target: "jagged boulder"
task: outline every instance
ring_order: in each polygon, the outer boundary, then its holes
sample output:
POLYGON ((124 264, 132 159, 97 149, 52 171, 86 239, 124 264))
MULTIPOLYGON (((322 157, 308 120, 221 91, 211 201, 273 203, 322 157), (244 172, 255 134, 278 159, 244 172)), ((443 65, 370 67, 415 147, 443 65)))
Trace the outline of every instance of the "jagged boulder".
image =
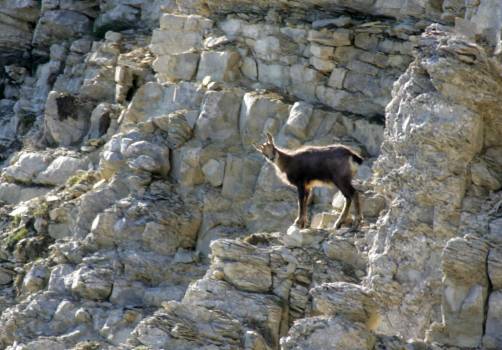
POLYGON ((320 349, 331 350, 372 350, 375 343, 375 337, 364 325, 357 323, 353 323, 342 317, 335 317, 319 316, 299 320, 295 322, 288 332, 287 336, 281 339, 281 350, 315 350, 320 349))
POLYGON ((476 237, 468 236, 462 238, 454 238, 448 242, 443 253, 442 268, 444 276, 443 281, 443 297, 442 308, 443 324, 433 324, 428 335, 429 339, 456 346, 473 347, 480 345, 483 334, 483 326, 486 310, 485 310, 488 293, 488 282, 486 264, 489 246, 486 241, 476 237))
POLYGON ((270 257, 265 253, 251 245, 239 241, 221 239, 212 242, 210 246, 211 250, 212 266, 213 269, 223 272, 225 280, 241 290, 253 292, 268 292, 272 285, 272 272, 269 265, 270 257))
POLYGON ((69 146, 80 142, 87 133, 90 125, 90 117, 92 108, 92 104, 86 102, 75 96, 69 94, 52 91, 48 96, 45 108, 44 130, 46 140, 50 143, 55 143, 62 146, 69 146))
POLYGON ((334 282, 321 285, 310 290, 309 293, 312 297, 312 310, 315 315, 323 315, 340 316, 350 321, 364 324, 370 329, 375 329, 378 324, 377 304, 372 299, 371 294, 362 287, 358 285, 342 282, 334 282))
POLYGON ((145 319, 135 328, 130 339, 133 344, 146 346, 152 349, 162 349, 183 350, 209 348, 214 348, 231 350, 240 348, 242 333, 241 323, 222 311, 171 301, 163 304, 163 308, 155 312, 153 316, 145 319))

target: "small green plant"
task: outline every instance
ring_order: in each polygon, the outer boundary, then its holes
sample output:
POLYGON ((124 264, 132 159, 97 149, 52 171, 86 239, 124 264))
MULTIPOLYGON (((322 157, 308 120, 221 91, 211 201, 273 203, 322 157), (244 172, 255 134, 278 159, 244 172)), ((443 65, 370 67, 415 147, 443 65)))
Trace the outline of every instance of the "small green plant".
POLYGON ((13 249, 14 247, 19 241, 28 236, 29 232, 29 230, 25 227, 21 227, 17 229, 16 229, 8 235, 5 241, 6 245, 9 249, 13 249))
POLYGON ((10 227, 13 229, 18 228, 21 223, 21 215, 15 215, 10 223, 10 227))
POLYGON ((39 206, 35 207, 32 213, 34 217, 39 218, 45 217, 48 215, 49 209, 48 203, 45 201, 41 201, 39 206))
POLYGON ((80 184, 84 182, 91 182, 95 181, 95 176, 94 172, 90 171, 79 171, 74 175, 69 178, 66 183, 68 187, 71 187, 75 185, 80 184))

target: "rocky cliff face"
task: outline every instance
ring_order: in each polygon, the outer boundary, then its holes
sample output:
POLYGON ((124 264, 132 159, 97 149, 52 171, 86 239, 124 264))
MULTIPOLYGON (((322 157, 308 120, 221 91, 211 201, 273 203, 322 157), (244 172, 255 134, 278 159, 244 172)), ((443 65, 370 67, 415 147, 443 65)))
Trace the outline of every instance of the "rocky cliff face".
POLYGON ((0 0, 0 143, 1 147, 0 212, 0 349, 283 349, 502 349, 502 147, 500 34, 502 26, 502 7, 497 1, 431 0, 232 1, 192 0, 38 1, 0 0), (296 194, 253 149, 252 144, 261 142, 269 131, 282 147, 346 143, 366 157, 354 181, 363 198, 364 224, 357 230, 331 228, 343 204, 343 196, 330 189, 315 189, 309 229, 290 227, 296 215, 296 194))

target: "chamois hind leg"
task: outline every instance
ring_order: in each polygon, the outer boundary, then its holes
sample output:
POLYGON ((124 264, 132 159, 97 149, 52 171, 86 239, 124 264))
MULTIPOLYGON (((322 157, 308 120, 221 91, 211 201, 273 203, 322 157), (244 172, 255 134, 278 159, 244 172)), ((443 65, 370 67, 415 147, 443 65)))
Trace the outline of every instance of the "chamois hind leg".
POLYGON ((299 185, 297 185, 298 197, 298 216, 294 223, 296 225, 300 228, 304 228, 304 227, 306 223, 306 210, 305 212, 306 204, 307 192, 303 183, 299 185))
POLYGON ((339 217, 335 223, 335 228, 337 229, 341 227, 341 226, 345 221, 349 213, 352 200, 356 191, 349 182, 344 182, 342 183, 338 183, 337 186, 342 193, 345 198, 345 201, 344 206, 342 212, 339 217))
POLYGON ((312 190, 308 188, 305 188, 304 202, 303 209, 302 217, 303 219, 303 225, 304 227, 307 225, 308 221, 308 209, 310 202, 311 198, 312 190))
POLYGON ((356 216, 353 226, 355 228, 357 228, 361 222, 363 218, 361 210, 361 205, 359 193, 356 189, 353 196, 353 199, 355 204, 356 216))

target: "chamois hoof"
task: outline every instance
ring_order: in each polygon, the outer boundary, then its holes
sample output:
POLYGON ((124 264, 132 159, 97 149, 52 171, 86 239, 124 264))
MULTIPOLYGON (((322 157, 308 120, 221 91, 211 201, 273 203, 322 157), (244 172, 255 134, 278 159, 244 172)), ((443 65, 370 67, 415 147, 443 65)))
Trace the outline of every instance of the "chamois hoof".
POLYGON ((294 225, 301 229, 305 228, 306 224, 306 220, 305 219, 301 219, 297 218, 294 223, 294 225))
POLYGON ((354 230, 359 228, 361 224, 362 220, 363 219, 359 218, 355 220, 352 225, 352 229, 354 229, 354 230))

